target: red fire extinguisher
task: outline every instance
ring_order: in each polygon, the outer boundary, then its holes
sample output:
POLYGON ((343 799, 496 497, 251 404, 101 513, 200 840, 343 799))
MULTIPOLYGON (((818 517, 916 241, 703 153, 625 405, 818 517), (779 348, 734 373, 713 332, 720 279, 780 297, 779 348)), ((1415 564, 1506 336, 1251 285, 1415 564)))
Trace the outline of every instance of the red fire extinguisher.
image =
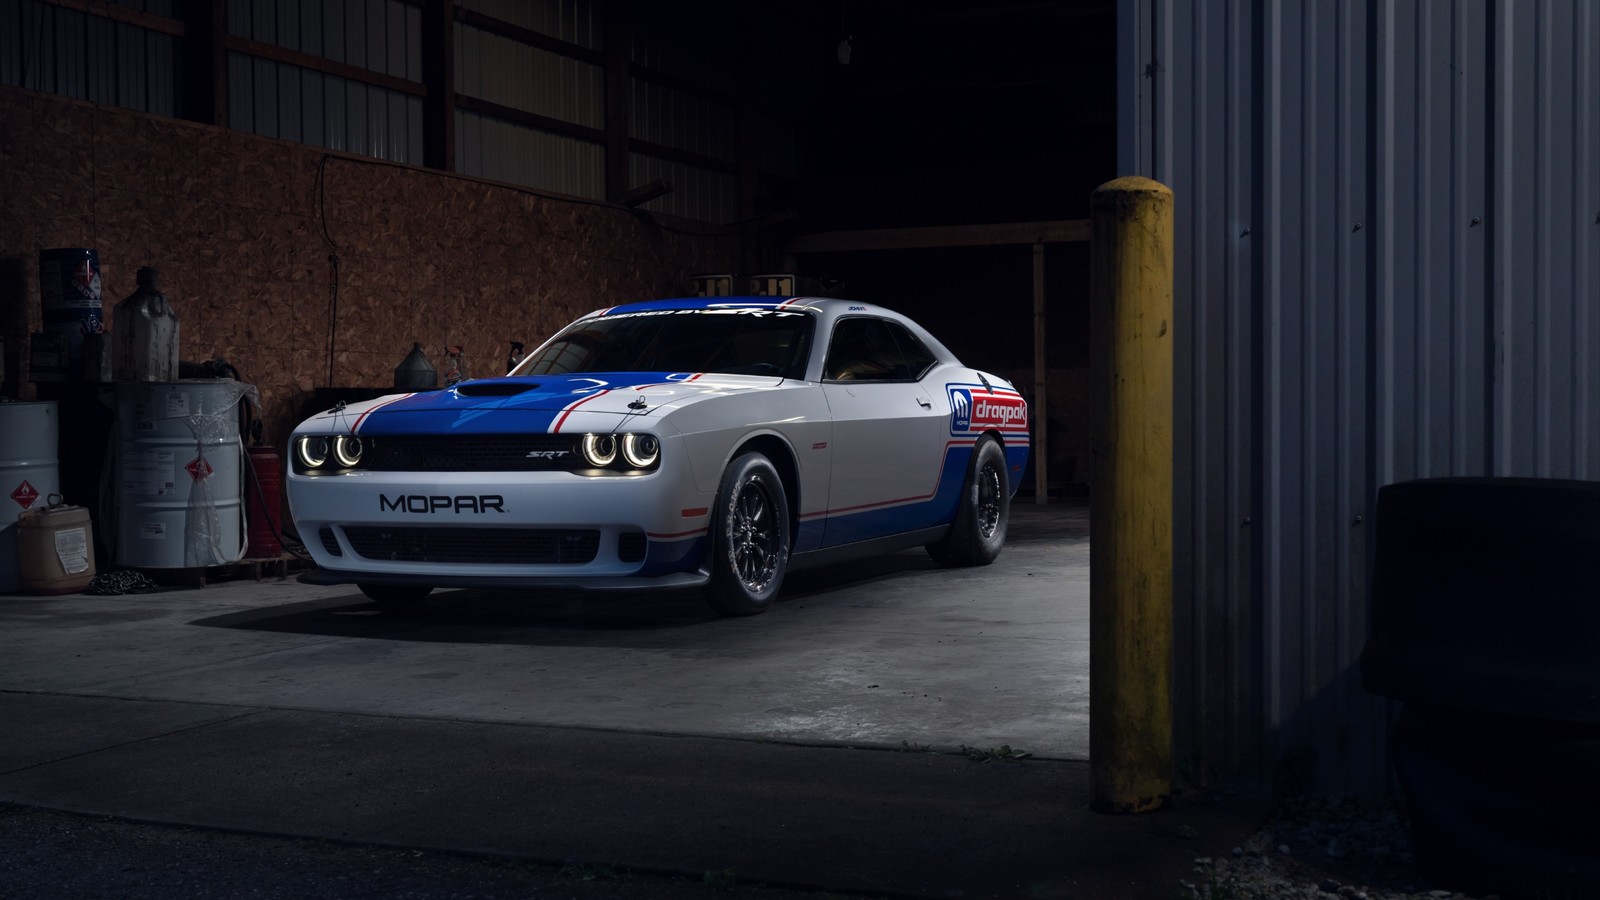
POLYGON ((281 531, 282 486, 282 462, 277 450, 262 442, 262 422, 258 420, 251 424, 253 444, 248 448, 253 487, 247 490, 248 556, 254 559, 276 559, 282 556, 283 550, 278 535, 281 531))

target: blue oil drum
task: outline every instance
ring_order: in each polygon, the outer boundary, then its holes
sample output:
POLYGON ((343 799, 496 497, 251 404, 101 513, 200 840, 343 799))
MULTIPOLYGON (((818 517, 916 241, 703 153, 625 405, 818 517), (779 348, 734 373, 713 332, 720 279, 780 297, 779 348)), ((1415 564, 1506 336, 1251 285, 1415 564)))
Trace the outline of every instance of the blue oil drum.
POLYGON ((96 250, 88 248, 59 248, 40 251, 39 278, 44 330, 60 333, 66 340, 68 351, 68 379, 81 381, 84 371, 84 335, 103 331, 104 314, 99 262, 96 250))

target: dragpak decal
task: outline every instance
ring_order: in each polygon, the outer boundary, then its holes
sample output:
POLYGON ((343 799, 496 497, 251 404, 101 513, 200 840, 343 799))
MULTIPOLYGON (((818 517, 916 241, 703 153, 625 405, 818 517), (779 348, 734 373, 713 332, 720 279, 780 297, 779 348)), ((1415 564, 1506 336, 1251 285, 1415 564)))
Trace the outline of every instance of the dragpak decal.
POLYGON ((994 430, 1006 434, 1028 434, 1028 413, 1026 401, 1014 391, 988 388, 980 385, 947 385, 951 406, 951 435, 965 435, 994 430))

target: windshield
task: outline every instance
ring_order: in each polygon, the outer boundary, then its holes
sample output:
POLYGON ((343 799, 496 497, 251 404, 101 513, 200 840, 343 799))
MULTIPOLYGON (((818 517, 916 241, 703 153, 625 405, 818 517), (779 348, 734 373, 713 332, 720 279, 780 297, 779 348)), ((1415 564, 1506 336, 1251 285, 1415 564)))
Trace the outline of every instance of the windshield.
POLYGON ((576 322, 513 370, 515 375, 609 372, 694 372, 769 375, 803 379, 815 319, 807 312, 760 308, 654 310, 610 315, 576 322))

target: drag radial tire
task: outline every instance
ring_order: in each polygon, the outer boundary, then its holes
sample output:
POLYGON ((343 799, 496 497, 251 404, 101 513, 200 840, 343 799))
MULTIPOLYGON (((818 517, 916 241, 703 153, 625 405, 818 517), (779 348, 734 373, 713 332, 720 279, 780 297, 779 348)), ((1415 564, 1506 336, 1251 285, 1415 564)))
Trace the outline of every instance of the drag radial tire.
POLYGON ((379 605, 392 606, 411 604, 420 601, 432 592, 431 586, 357 584, 358 589, 366 596, 379 605))
POLYGON ((974 447, 954 520, 944 539, 926 546, 930 556, 944 566, 979 566, 991 564, 998 556, 1004 543, 1009 512, 1010 493, 1005 454, 993 437, 983 436, 974 447))
POLYGON ((763 454, 751 452, 737 457, 726 470, 720 483, 712 524, 711 577, 705 592, 711 605, 725 615, 744 616, 766 611, 781 587, 791 547, 789 508, 781 480, 773 465, 763 454))

